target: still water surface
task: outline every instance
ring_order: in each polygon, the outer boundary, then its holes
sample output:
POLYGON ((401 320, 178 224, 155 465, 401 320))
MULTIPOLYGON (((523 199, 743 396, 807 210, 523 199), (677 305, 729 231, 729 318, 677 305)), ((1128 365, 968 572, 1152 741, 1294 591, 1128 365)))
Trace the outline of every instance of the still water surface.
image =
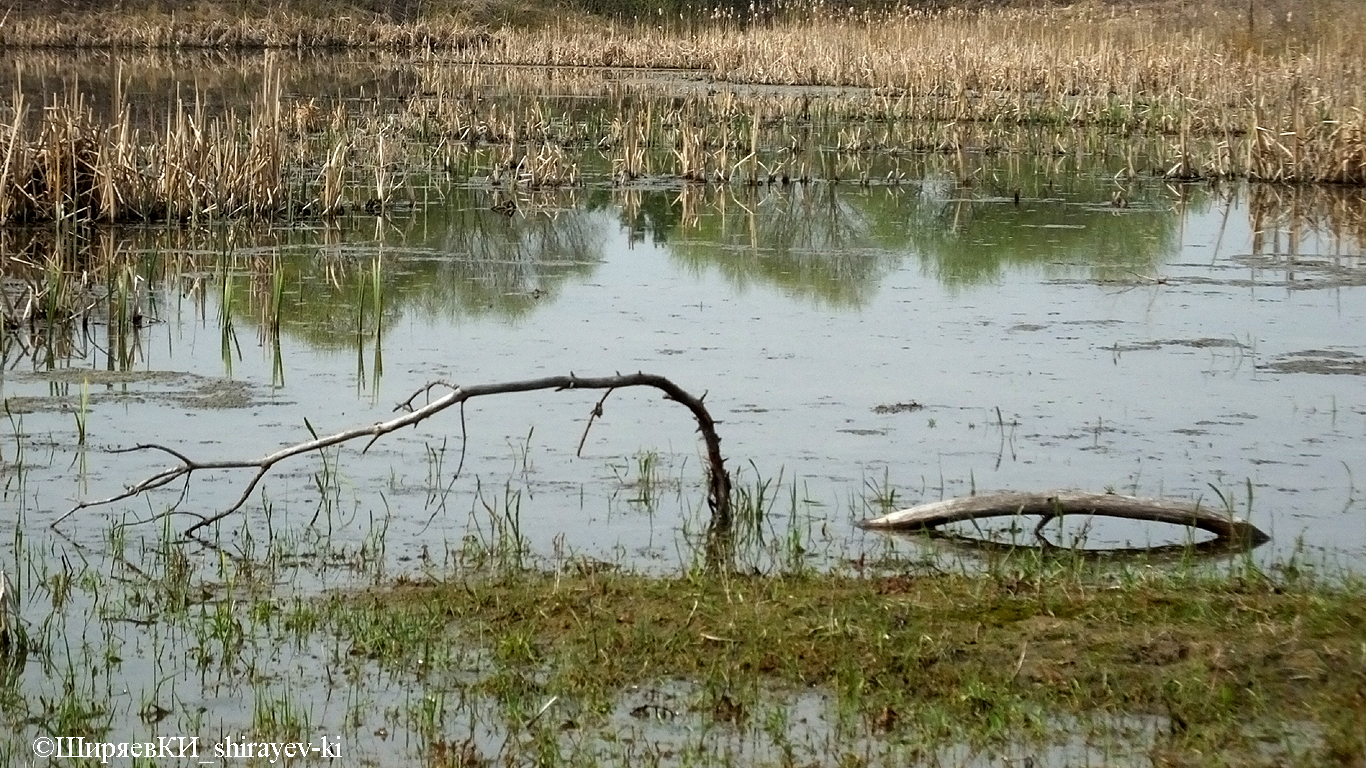
MULTIPOLYGON (((451 187, 438 202, 385 219, 358 217, 339 228, 262 232, 210 270, 156 280, 127 376, 91 380, 88 449, 76 450, 73 409, 86 370, 110 367, 99 346, 51 371, 14 357, 3 388, 29 436, 45 435, 45 456, 29 455, 25 525, 37 529, 79 501, 106 496, 160 466, 160 457, 109 453, 136 442, 157 442, 202 458, 249 458, 308 436, 378 421, 426 382, 487 383, 557 374, 659 373, 706 397, 741 483, 781 477, 784 501, 772 511, 818 525, 840 556, 867 546, 852 524, 892 493, 897 506, 984 490, 1106 489, 1236 506, 1274 536, 1261 555, 1276 560, 1304 548, 1355 568, 1362 560, 1366 523, 1353 478, 1366 477, 1366 377, 1366 278, 1357 241, 1330 227, 1272 222, 1246 189, 1141 185, 1122 209, 1110 205, 1105 180, 1079 175, 1014 201, 929 168, 921 180, 893 188, 823 185, 763 188, 589 189, 546 197, 508 217, 490 210, 491 196, 476 188, 451 187), (261 292, 280 279, 280 345, 270 343, 261 292), (226 355, 223 317, 232 319, 226 355)), ((611 560, 676 562, 679 533, 703 508, 698 447, 687 411, 645 392, 615 392, 576 455, 596 394, 540 393, 475 401, 466 408, 467 454, 459 479, 460 420, 454 413, 337 458, 325 513, 337 535, 363 536, 377 518, 386 520, 391 555, 460 542, 496 487, 500 504, 519 492, 521 529, 536 553, 557 548, 611 560), (642 462, 661 478, 653 503, 639 503, 642 462)), ((263 486, 276 520, 309 521, 319 511, 318 461, 306 457, 281 467, 263 486)), ((1088 546, 1138 546, 1181 539, 1182 534, 1127 524, 1089 528, 1088 546)), ((184 508, 209 513, 248 480, 243 473, 195 479, 184 508)), ((104 535, 108 517, 149 509, 140 502, 82 511, 63 525, 77 541, 104 535)), ((162 260, 168 252, 130 237, 119 246, 162 260)), ((263 504, 254 498, 246 519, 260 519, 263 504)))

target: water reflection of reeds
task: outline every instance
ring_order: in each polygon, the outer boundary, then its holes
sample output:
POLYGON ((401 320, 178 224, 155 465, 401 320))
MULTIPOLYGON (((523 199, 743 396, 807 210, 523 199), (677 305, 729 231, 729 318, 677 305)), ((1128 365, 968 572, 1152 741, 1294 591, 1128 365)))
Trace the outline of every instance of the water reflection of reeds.
MULTIPOLYGON (((4 364, 58 365, 70 359, 121 370, 135 363, 148 328, 173 314, 228 327, 224 353, 236 358, 237 334, 248 329, 279 358, 281 339, 291 338, 322 348, 376 347, 401 318, 524 317, 556 297, 565 283, 595 271, 616 221, 631 242, 649 240, 695 272, 714 271, 736 286, 770 286, 833 308, 866 305, 884 278, 911 255, 948 286, 994 280, 1012 265, 1061 270, 1088 264, 1099 280, 1153 274, 1179 237, 1179 222, 1189 206, 1211 205, 1239 189, 1129 184, 1121 188, 1125 210, 1112 207, 1115 181, 1069 170, 1067 157, 1029 163, 1013 157, 972 165, 967 184, 954 156, 906 167, 908 177, 899 185, 820 184, 631 186, 594 190, 504 190, 452 185, 430 204, 399 217, 321 221, 308 227, 143 228, 37 227, 0 229, 0 303, 4 316, 4 364)), ((1366 218, 1366 198, 1351 188, 1245 186, 1253 252, 1301 267, 1322 262, 1333 269, 1358 271, 1366 218)))
POLYGON ((1319 253, 1334 254, 1342 258, 1360 261, 1366 242, 1366 193, 1354 188, 1302 186, 1251 185, 1248 189, 1248 207, 1253 239, 1253 254, 1303 256, 1304 250, 1300 245, 1309 238, 1316 238, 1327 243, 1327 247, 1314 248, 1319 253))
MULTIPOLYGON (((774 284, 789 293, 835 307, 857 307, 867 302, 881 279, 898 265, 901 257, 886 249, 882 237, 886 223, 853 192, 843 192, 831 185, 796 185, 784 187, 685 187, 672 203, 678 210, 677 230, 664 244, 670 254, 696 272, 715 269, 739 289, 756 284, 774 284)), ((876 197, 892 196, 891 191, 878 191, 876 197)), ((627 212, 640 204, 625 203, 627 212)))
POLYGON ((638 238, 649 232, 656 242, 695 271, 716 270, 736 286, 770 284, 830 306, 857 307, 867 302, 883 278, 908 256, 916 255, 941 282, 953 286, 996 280, 1007 267, 1035 265, 1045 270, 1089 266, 1100 279, 1153 272, 1153 265, 1174 248, 1182 212, 1161 186, 1118 186, 1111 180, 1072 174, 1054 177, 1056 158, 1039 163, 990 163, 974 166, 973 180, 961 181, 953 158, 911 169, 917 174, 894 186, 803 184, 744 187, 689 186, 674 192, 618 192, 625 225, 638 238))
POLYGON ((37 368, 62 367, 76 360, 113 370, 124 370, 133 364, 140 353, 140 330, 156 315, 143 260, 124 248, 112 231, 43 229, 0 230, 0 304, 4 329, 0 339, 1 354, 6 368, 27 362, 37 368))

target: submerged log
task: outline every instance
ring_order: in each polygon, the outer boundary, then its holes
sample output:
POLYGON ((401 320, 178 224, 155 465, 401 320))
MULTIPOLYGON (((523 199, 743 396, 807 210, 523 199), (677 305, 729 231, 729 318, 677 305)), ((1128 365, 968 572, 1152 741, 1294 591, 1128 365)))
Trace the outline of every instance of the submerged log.
POLYGON ((1253 547, 1269 540, 1269 536, 1246 520, 1204 507, 1198 503, 1185 503, 1112 494, 1100 494, 1069 491, 1036 493, 1010 492, 957 498, 925 504, 859 522, 860 527, 873 530, 929 530, 946 524, 999 516, 1040 515, 1043 519, 1036 528, 1036 532, 1052 518, 1065 515, 1094 515, 1170 524, 1197 528, 1253 547))

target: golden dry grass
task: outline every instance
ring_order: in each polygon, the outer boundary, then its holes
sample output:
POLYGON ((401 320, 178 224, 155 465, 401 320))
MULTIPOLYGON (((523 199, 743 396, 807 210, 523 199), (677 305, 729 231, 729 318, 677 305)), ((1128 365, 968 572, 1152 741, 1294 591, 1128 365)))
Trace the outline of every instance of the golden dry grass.
POLYGON ((211 120, 180 110, 168 115, 164 130, 150 138, 132 126, 125 104, 112 121, 98 121, 84 98, 74 93, 42 107, 35 126, 23 97, 16 92, 9 125, 0 130, 0 224, 66 221, 180 220, 208 216, 274 215, 290 206, 284 194, 284 165, 288 160, 282 142, 284 127, 278 99, 262 98, 245 124, 232 118, 211 120))
MULTIPOLYGON (((94 24, 27 16, 11 19, 0 29, 2 46, 247 47, 312 48, 338 46, 443 51, 447 61, 474 64, 686 69, 717 81, 807 87, 865 88, 881 100, 851 119, 952 122, 956 124, 1094 126, 1114 135, 1170 136, 1170 176, 1244 176, 1256 180, 1361 183, 1366 179, 1366 7, 1346 0, 1327 0, 1301 5, 1272 0, 1233 3, 1171 0, 1131 5, 1088 3, 1066 8, 926 12, 907 7, 875 12, 836 11, 821 3, 780 8, 782 20, 743 25, 720 13, 707 20, 665 17, 616 22, 580 17, 532 28, 487 28, 451 14, 395 21, 390 17, 315 16, 287 10, 233 17, 215 12, 128 16, 96 12, 94 24)), ((680 139, 684 167, 700 167, 693 148, 680 139)))
MULTIPOLYGON (((101 119, 76 95, 44 106, 36 128, 19 96, 0 135, 0 222, 268 217, 341 211, 349 166, 372 170, 372 199, 382 208, 394 192, 393 170, 420 153, 425 166, 452 168, 455 158, 475 146, 496 147, 493 180, 531 187, 579 183, 573 152, 589 146, 612 153, 613 177, 627 182, 648 168, 696 181, 742 181, 809 176, 814 158, 797 137, 803 125, 819 124, 840 153, 1004 151, 1094 153, 1098 134, 1119 142, 1145 141, 1149 166, 1128 169, 1180 178, 1245 178, 1258 181, 1366 184, 1366 10, 1324 0, 1300 15, 1240 18, 1234 9, 1205 4, 1117 6, 1086 5, 1060 10, 831 12, 818 5, 796 20, 742 26, 721 17, 704 26, 570 21, 532 29, 487 31, 453 20, 361 25, 282 12, 266 19, 166 21, 169 26, 84 25, 79 33, 103 35, 79 44, 311 45, 310 40, 343 40, 346 45, 449 46, 441 62, 423 68, 422 91, 392 114, 353 115, 308 100, 285 104, 276 78, 265 77, 248 117, 214 116, 175 107, 159 131, 138 131, 122 106, 101 119), (765 85, 767 93, 699 92, 641 109, 627 99, 596 127, 550 112, 534 98, 511 112, 469 97, 476 74, 518 91, 549 87, 546 70, 496 69, 502 64, 680 68, 720 81, 765 85), (780 161, 758 156, 764 148, 793 147, 780 161), (666 168, 647 160, 652 152, 671 159, 666 168)), ((23 16, 0 28, 7 44, 76 32, 74 26, 23 16)))

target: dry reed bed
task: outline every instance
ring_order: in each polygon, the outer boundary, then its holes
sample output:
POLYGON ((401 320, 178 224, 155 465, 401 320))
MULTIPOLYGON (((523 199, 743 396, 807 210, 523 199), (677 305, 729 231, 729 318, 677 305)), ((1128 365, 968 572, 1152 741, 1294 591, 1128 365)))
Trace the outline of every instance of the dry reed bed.
POLYGON ((197 106, 178 105, 169 109, 160 128, 136 125, 125 102, 115 94, 112 119, 97 119, 87 98, 73 91, 36 110, 17 92, 0 132, 0 226, 45 223, 119 223, 161 221, 195 224, 226 220, 275 220, 338 215, 360 207, 374 214, 389 207, 410 174, 430 172, 431 163, 443 159, 451 168, 462 161, 454 147, 494 147, 497 157, 486 170, 495 181, 533 187, 577 184, 577 165, 566 157, 563 137, 553 137, 537 117, 509 121, 496 114, 474 123, 466 119, 439 127, 377 108, 320 107, 315 100, 290 103, 281 97, 278 78, 268 78, 245 116, 230 112, 210 118, 197 106))
POLYGON ((333 216, 358 208, 377 213, 394 203, 409 176, 424 177, 441 168, 457 178, 482 177, 498 188, 529 189, 578 185, 584 180, 579 160, 596 151, 618 184, 653 175, 697 182, 761 184, 811 182, 901 183, 905 178, 896 159, 913 153, 956 154, 963 179, 973 175, 976 153, 1121 156, 1128 174, 1360 183, 1366 180, 1366 137, 1361 120, 1320 132, 1274 132, 1264 128, 1212 137, 1188 135, 1151 140, 1115 135, 1094 126, 1008 125, 986 122, 933 122, 897 118, 898 97, 876 95, 865 98, 719 94, 662 101, 620 100, 591 115, 557 113, 536 99, 510 107, 439 88, 402 105, 288 102, 280 95, 278 79, 268 79, 247 115, 205 116, 200 108, 171 108, 160 129, 134 128, 126 105, 115 107, 112 121, 99 122, 84 99, 75 94, 55 101, 33 119, 21 96, 16 96, 8 125, 0 128, 0 225, 46 222, 208 221, 333 216))
MULTIPOLYGON (((1312 22, 1291 45, 1269 45, 1240 31, 1238 17, 1207 3, 1183 16, 1170 8, 1134 7, 927 13, 912 11, 857 16, 828 12, 819 6, 798 20, 743 27, 721 21, 680 31, 660 25, 573 21, 534 29, 482 30, 439 19, 401 25, 276 14, 265 20, 145 23, 134 27, 83 25, 81 34, 102 36, 60 44, 83 45, 266 47, 378 46, 444 52, 424 73, 424 93, 435 93, 416 126, 435 143, 498 144, 539 141, 542 147, 509 151, 501 177, 571 184, 577 177, 555 151, 596 144, 622 148, 614 163, 626 179, 644 171, 641 150, 665 147, 679 156, 672 172, 691 179, 757 178, 761 170, 735 167, 762 142, 801 144, 800 125, 843 123, 844 135, 826 145, 842 151, 1016 151, 1079 152, 1076 129, 1090 129, 1117 137, 1162 137, 1150 170, 1177 178, 1234 177, 1286 182, 1366 184, 1366 10, 1354 4, 1330 4, 1306 12, 1312 22), (816 89, 784 100, 728 92, 686 97, 686 108, 639 114, 624 106, 612 131, 547 114, 501 115, 482 105, 459 105, 460 93, 476 76, 496 80, 485 63, 688 69, 721 81, 816 89), (1051 141, 1020 140, 1017 126, 1057 130, 1051 141), (862 89, 859 95, 820 92, 826 86, 862 89)), ((67 26, 22 18, 0 29, 3 45, 56 41, 67 26)), ((546 70, 504 70, 509 83, 525 78, 529 89, 547 88, 546 70)))
MULTIPOLYGON (((663 28, 601 24, 494 33, 486 45, 452 54, 460 62, 508 61, 523 64, 687 68, 721 81, 807 87, 857 87, 873 92, 870 97, 826 99, 825 119, 858 122, 988 124, 998 132, 1017 126, 1091 127, 1116 136, 1167 136, 1164 173, 1181 178, 1242 176, 1256 180, 1366 184, 1366 9, 1348 5, 1306 45, 1264 48, 1225 31, 1237 19, 1210 14, 1180 25, 1147 8, 1125 11, 1068 10, 922 14, 850 18, 832 16, 740 29, 719 25, 682 35, 663 28)), ((953 149, 954 140, 942 139, 929 142, 894 141, 866 149, 953 149)), ((808 104, 761 118, 769 121, 812 117, 808 104)), ((1058 151, 1070 151, 1064 136, 1058 151)), ((681 138, 676 149, 689 152, 681 138)))
POLYGON ((462 151, 485 144, 505 145, 507 162, 544 153, 531 147, 549 145, 565 150, 595 148, 611 155, 614 178, 623 182, 650 175, 670 175, 692 181, 760 183, 777 180, 855 180, 832 172, 820 154, 829 152, 892 156, 910 153, 1000 153, 1111 156, 1124 159, 1128 175, 1157 175, 1180 179, 1233 178, 1292 183, 1366 184, 1366 117, 1354 106, 1342 120, 1323 117, 1323 109, 1300 101, 1289 104, 1285 115, 1255 102, 1248 107, 1245 124, 1204 125, 1190 119, 1158 125, 1085 119, 1078 114, 990 119, 928 117, 928 105, 945 103, 904 93, 846 92, 833 95, 742 93, 730 89, 657 100, 618 96, 614 107, 593 115, 552 112, 534 98, 511 107, 487 103, 437 79, 427 82, 426 97, 407 101, 401 121, 439 145, 447 168, 462 151))
POLYGON ((132 127, 125 106, 113 121, 97 122, 84 98, 75 95, 42 108, 35 128, 30 121, 28 105, 16 94, 10 123, 0 136, 5 158, 0 166, 0 224, 76 221, 120 222, 140 220, 184 220, 215 216, 273 215, 289 206, 282 173, 287 160, 279 111, 255 114, 248 120, 202 120, 181 109, 168 116, 164 130, 153 138, 132 127))
POLYGON ((168 110, 160 127, 134 124, 128 104, 115 94, 112 119, 97 119, 87 98, 73 91, 35 110, 16 92, 0 134, 0 225, 58 222, 107 223, 162 221, 193 223, 239 219, 285 219, 342 213, 345 189, 373 210, 389 202, 397 185, 395 167, 409 164, 395 144, 391 123, 373 112, 352 117, 343 105, 325 112, 313 102, 289 103, 280 96, 278 79, 268 78, 245 116, 230 112, 210 118, 201 107, 180 104, 168 110))
POLYGON ((683 36, 659 28, 568 25, 522 33, 496 32, 420 71, 417 90, 397 106, 285 101, 278 76, 267 72, 247 115, 206 116, 201 108, 172 107, 160 128, 135 127, 118 96, 110 117, 97 119, 87 100, 72 94, 32 112, 18 95, 0 134, 0 224, 63 221, 195 220, 333 215, 361 205, 372 211, 387 207, 406 174, 440 168, 465 176, 483 174, 500 186, 535 188, 580 184, 578 157, 589 148, 603 153, 618 183, 656 174, 703 182, 900 181, 895 170, 871 178, 868 169, 841 170, 827 155, 891 156, 925 152, 1121 155, 1129 174, 1366 185, 1366 125, 1362 51, 1348 48, 1357 38, 1330 35, 1300 52, 1253 53, 1196 33, 1173 34, 1152 15, 1013 11, 848 19, 835 17, 743 29, 718 26, 683 36), (555 78, 582 92, 596 88, 616 100, 591 115, 558 110, 549 99, 523 98, 506 105, 480 96, 492 84, 526 94, 545 87, 546 72, 482 66, 481 60, 502 58, 534 63, 595 63, 603 56, 631 64, 688 66, 734 80, 801 85, 797 88, 688 90, 672 99, 645 98, 659 83, 634 88, 604 79, 555 78), (823 90, 811 84, 858 86, 859 90, 823 90))
POLYGON ((61 16, 17 16, 0 25, 0 48, 107 48, 156 49, 198 48, 232 50, 245 49, 286 49, 365 48, 441 50, 446 51, 488 47, 494 42, 487 31, 456 20, 397 23, 362 17, 338 16, 322 18, 280 11, 261 18, 197 17, 193 14, 94 12, 61 16))

